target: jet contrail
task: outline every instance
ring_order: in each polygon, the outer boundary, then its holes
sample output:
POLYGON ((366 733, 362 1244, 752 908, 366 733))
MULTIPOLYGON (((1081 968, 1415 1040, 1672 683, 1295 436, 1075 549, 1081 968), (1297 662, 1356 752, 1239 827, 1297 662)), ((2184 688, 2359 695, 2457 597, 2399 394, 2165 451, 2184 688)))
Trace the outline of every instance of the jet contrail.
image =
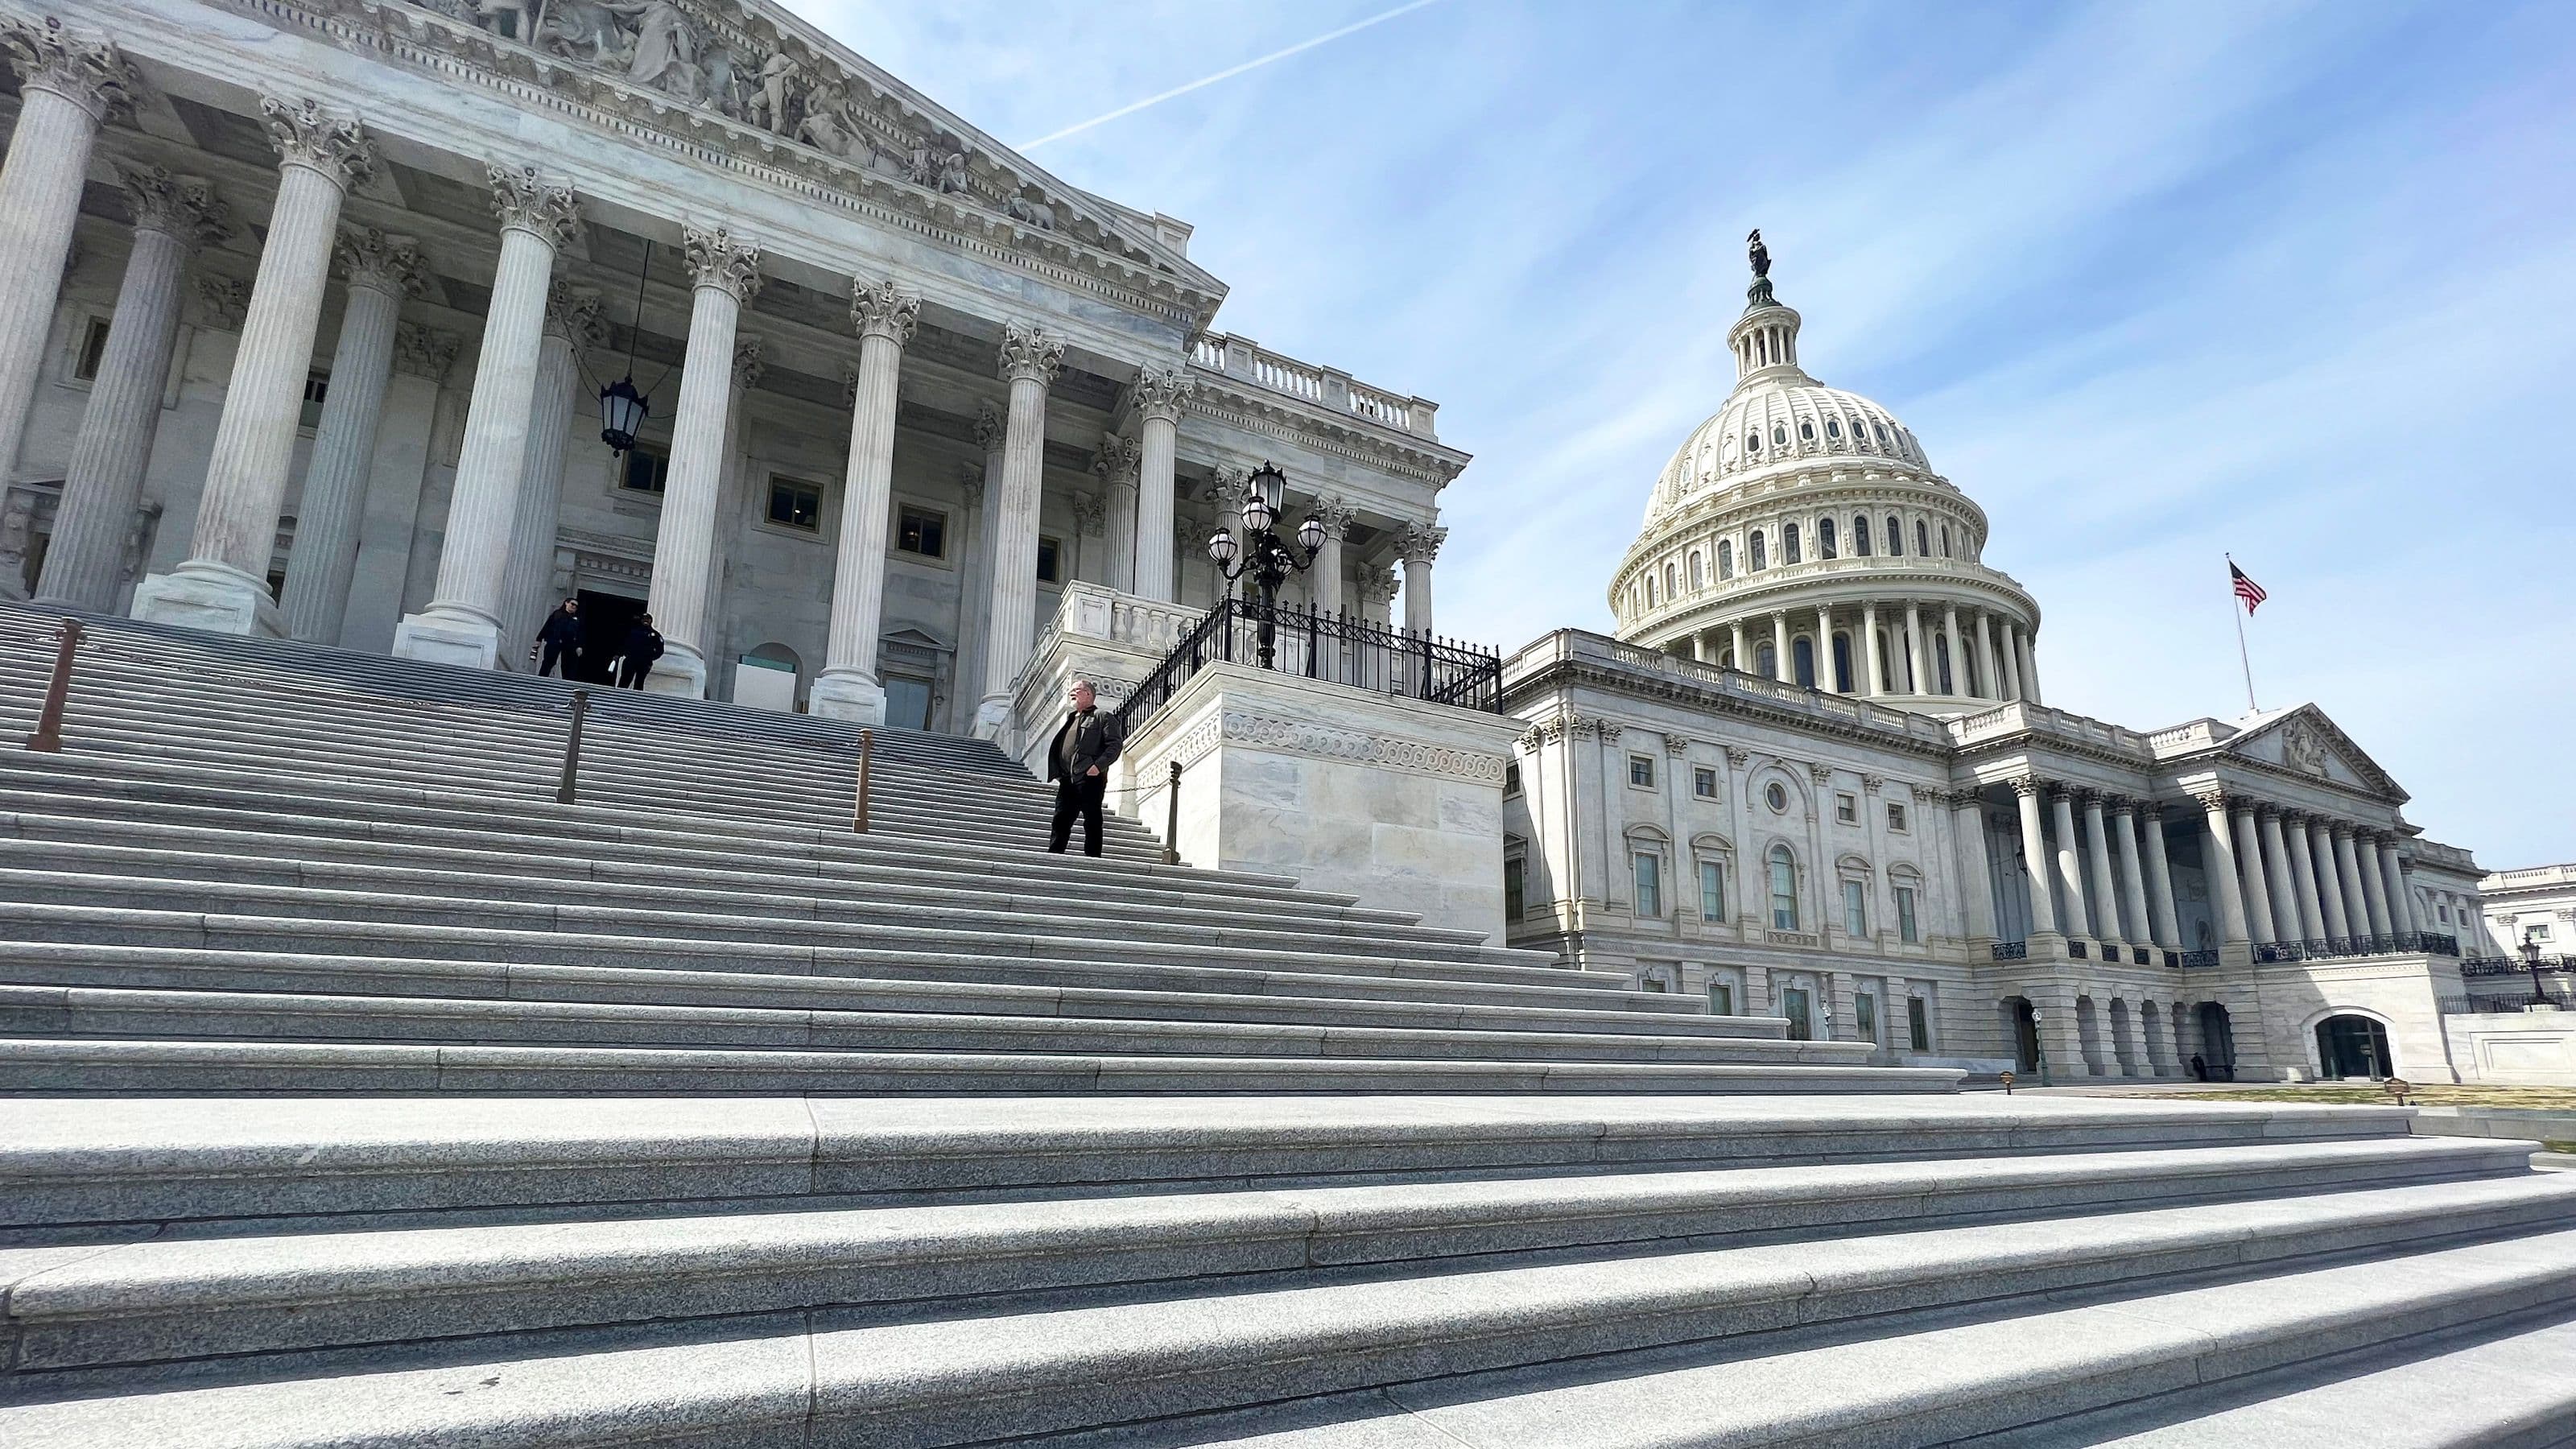
POLYGON ((1130 104, 1025 143, 1019 149, 1023 151, 1070 136, 1168 100, 1232 78, 1437 2, 1433 0, 1411 0, 1404 4, 1359 21, 1130 104))

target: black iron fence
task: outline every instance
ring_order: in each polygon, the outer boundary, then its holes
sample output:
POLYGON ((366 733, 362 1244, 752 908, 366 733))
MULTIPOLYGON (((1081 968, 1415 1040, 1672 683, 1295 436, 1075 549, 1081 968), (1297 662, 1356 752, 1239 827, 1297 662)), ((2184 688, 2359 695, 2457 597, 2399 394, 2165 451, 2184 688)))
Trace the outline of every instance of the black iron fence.
MULTIPOLYGON (((2463 977, 2493 977, 2529 974, 2532 968, 2517 957, 2474 957, 2462 960, 2460 970, 2463 977)), ((2540 956, 2536 969, 2544 975, 2576 973, 2576 955, 2540 956)))
POLYGON ((1498 651, 1326 611, 1231 598, 1221 601, 1168 654, 1118 709, 1117 718, 1131 729, 1149 719, 1194 675, 1212 663, 1231 662, 1259 667, 1267 656, 1272 671, 1386 695, 1394 695, 1491 713, 1501 713, 1501 660, 1498 651))
POLYGON ((2440 1011, 2447 1015, 2509 1014, 2526 1012, 2535 1009, 2567 1011, 2576 1011, 2576 992, 2554 993, 2537 1002, 2527 996, 2500 996, 2446 995, 2439 998, 2440 1011))
POLYGON ((2259 962, 2284 962, 2420 952, 2425 954, 2458 955, 2457 938, 2447 933, 2401 932, 2395 933, 2287 941, 2255 945, 2253 958, 2259 962))

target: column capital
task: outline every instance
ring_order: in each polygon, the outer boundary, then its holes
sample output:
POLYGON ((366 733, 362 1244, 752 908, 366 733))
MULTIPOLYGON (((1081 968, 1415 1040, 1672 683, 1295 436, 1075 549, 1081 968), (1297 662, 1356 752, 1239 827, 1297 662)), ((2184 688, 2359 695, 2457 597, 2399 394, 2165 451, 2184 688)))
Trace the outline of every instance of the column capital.
POLYGON ((1105 535, 1107 516, 1107 498, 1101 493, 1084 493, 1074 496, 1073 509, 1079 533, 1090 536, 1105 535))
POLYGON ((1112 432, 1104 432, 1101 447, 1093 454, 1092 471, 1106 483, 1135 482, 1141 463, 1141 445, 1138 440, 1112 432))
POLYGON ((1185 404, 1196 392, 1196 383, 1177 370, 1148 367, 1142 369, 1132 391, 1140 417, 1176 423, 1185 404))
POLYGON ((219 331, 238 331, 244 323, 250 294, 249 282, 224 275, 200 274, 192 282, 195 319, 200 325, 219 331))
POLYGON ((2025 799, 2042 796, 2052 791, 2054 784, 2034 776, 2026 775, 2015 778, 2008 782, 2016 795, 2025 799))
POLYGON ((1405 563, 1428 565, 1433 563, 1448 534, 1446 527, 1408 523, 1399 532, 1397 540, 1398 553, 1405 563))
POLYGON ((731 383, 734 388, 747 391, 756 388, 765 376, 766 366, 764 358, 765 342, 762 337, 752 334, 736 334, 730 366, 731 383))
POLYGON ((414 239, 389 235, 377 228, 343 230, 335 240, 334 260, 350 286, 368 288, 406 299, 425 295, 428 283, 414 239))
POLYGON ((1666 731, 1662 736, 1664 747, 1668 755, 1678 757, 1686 753, 1689 739, 1684 735, 1666 731))
POLYGON ((551 282, 547 299, 544 326, 545 335, 567 340, 578 350, 604 345, 607 329, 600 317, 601 297, 596 291, 556 278, 551 282))
MULTIPOLYGON (((979 402, 974 423, 974 433, 977 444, 988 453, 1000 447, 1006 433, 1006 421, 1002 413, 989 401, 979 402)), ((852 389, 855 389, 855 370, 849 374, 852 389)))
POLYGON ((0 50, 20 77, 22 88, 47 90, 85 109, 96 122, 130 113, 142 84, 140 74, 111 40, 85 41, 66 31, 59 19, 48 17, 41 22, 11 16, 0 20, 0 50))
POLYGON ((2112 793, 2105 796, 2105 809, 2114 816, 2134 816, 2137 811, 2139 802, 2129 795, 2112 793))
MULTIPOLYGON (((1249 474, 1247 470, 1220 464, 1213 469, 1212 493, 1228 519, 1221 521, 1221 526, 1239 511, 1249 492, 1249 474)), ((1393 597, 1391 588, 1388 597, 1393 597)))
POLYGON ((759 270, 763 249, 756 243, 737 237, 722 225, 709 228, 683 224, 684 257, 695 288, 724 290, 739 303, 747 303, 759 293, 763 280, 759 270))
POLYGON ((2217 787, 2191 791, 2189 796, 2206 810, 2224 812, 2234 806, 2242 803, 2241 797, 2232 796, 2217 787))
POLYGON ((1621 737, 1624 732, 1624 726, 1610 720, 1600 720, 1595 722, 1595 729, 1604 742, 1615 744, 1621 737))
POLYGON ((373 175, 376 161, 375 148, 362 123, 353 117, 335 117, 324 111, 319 102, 312 99, 292 100, 264 95, 260 101, 267 130, 284 166, 302 166, 320 173, 344 191, 373 175))
POLYGON ((2285 806, 2278 809, 2279 820, 2284 830, 2297 830, 2302 828, 2313 818, 2309 812, 2299 809, 2285 806))
POLYGON ((1391 604, 1399 591, 1400 583, 1393 570, 1383 565, 1369 565, 1361 570, 1359 583, 1364 598, 1380 605, 1391 604))
POLYGON ((394 371, 438 383, 443 382, 459 354, 462 340, 455 334, 404 322, 397 328, 393 363, 394 371))
POLYGON ((2271 802, 2260 800, 2252 802, 2252 809, 2258 820, 2272 820, 2276 822, 2284 815, 2283 808, 2271 802))
POLYGON ((1884 777, 1864 773, 1861 777, 1864 792, 1871 795, 1876 795, 1880 793, 1886 783, 1884 777))
POLYGON ((890 279, 871 282, 854 275, 851 308, 852 322, 861 338, 880 337, 893 341, 897 346, 906 346, 916 333, 922 301, 898 290, 890 279))
POLYGON ((511 166, 489 162, 487 172, 495 218, 503 230, 524 230, 555 250, 564 244, 579 219, 578 205, 571 187, 545 182, 534 166, 511 166))
POLYGON ((1740 769, 1748 765, 1753 757, 1751 750, 1736 746, 1725 746, 1724 751, 1726 759, 1732 767, 1740 769))
POLYGON ((233 224, 229 206, 216 195, 209 181, 194 176, 175 176, 164 168, 118 161, 113 164, 138 231, 160 231, 194 247, 212 245, 230 234, 233 224))
POLYGON ((999 373, 1007 382, 1034 381, 1042 387, 1050 386, 1061 370, 1064 343, 1038 327, 1006 322, 999 350, 999 373))
POLYGON ((2357 832, 2355 827, 2351 822, 2338 819, 2326 819, 2321 817, 2318 823, 2323 824, 2333 839, 2346 840, 2353 838, 2357 832))

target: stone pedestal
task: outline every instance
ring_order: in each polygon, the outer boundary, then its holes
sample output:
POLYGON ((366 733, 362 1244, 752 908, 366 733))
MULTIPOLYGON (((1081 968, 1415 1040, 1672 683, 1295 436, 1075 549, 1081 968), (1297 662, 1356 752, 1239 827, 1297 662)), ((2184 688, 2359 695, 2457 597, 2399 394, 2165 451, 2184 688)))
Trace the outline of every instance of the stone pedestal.
POLYGON ((1122 706, 1140 684, 1205 615, 1203 610, 1122 592, 1085 581, 1070 581, 1063 587, 1057 612, 1037 638, 1007 715, 991 737, 1042 777, 1046 771, 1042 752, 1069 707, 1068 698, 1074 680, 1090 680, 1104 709, 1122 706))
POLYGON ((882 724, 885 717, 886 692, 880 683, 868 675, 854 671, 827 671, 817 677, 808 694, 808 712, 813 715, 844 720, 871 726, 882 724))
POLYGON ((1151 720, 1135 723, 1114 786, 1133 780, 1132 811, 1157 833, 1165 829, 1169 765, 1180 762, 1178 851, 1188 865, 1293 876, 1309 889, 1351 894, 1370 907, 1419 911, 1426 925, 1474 931, 1498 943, 1503 931, 1502 784, 1522 722, 1511 718, 1374 694, 1222 662, 1200 669, 1151 720))
POLYGON ((151 574, 137 584, 129 613, 133 618, 240 635, 284 637, 283 617, 265 581, 212 559, 190 559, 166 574, 151 574))

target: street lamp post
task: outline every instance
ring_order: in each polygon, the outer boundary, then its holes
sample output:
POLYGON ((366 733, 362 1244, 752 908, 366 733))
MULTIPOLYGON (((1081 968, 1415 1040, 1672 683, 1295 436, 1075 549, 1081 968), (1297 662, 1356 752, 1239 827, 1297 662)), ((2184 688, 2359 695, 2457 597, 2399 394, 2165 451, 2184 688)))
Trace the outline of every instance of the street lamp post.
POLYGON ((1294 548, 1273 531, 1279 516, 1278 500, 1284 502, 1285 476, 1276 466, 1267 462, 1251 476, 1241 514, 1245 534, 1239 543, 1230 531, 1219 529, 1208 541, 1209 556, 1229 583, 1249 573, 1260 588, 1261 606, 1257 621, 1257 649, 1260 668, 1272 668, 1275 648, 1275 605, 1278 588, 1292 575, 1311 567, 1324 539, 1323 520, 1310 514, 1296 530, 1294 548))
POLYGON ((2540 969, 2541 948, 2533 931, 2527 929, 2518 949, 2531 979, 2532 1005, 2549 1005, 2549 999, 2543 988, 2540 969))

